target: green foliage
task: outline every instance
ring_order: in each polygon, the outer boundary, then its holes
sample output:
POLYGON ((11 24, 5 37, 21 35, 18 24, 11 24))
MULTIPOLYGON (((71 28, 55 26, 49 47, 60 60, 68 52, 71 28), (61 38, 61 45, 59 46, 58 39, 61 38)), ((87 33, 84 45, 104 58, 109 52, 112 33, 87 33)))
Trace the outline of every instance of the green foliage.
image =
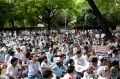
MULTIPOLYGON (((90 12, 88 11, 91 10, 91 9, 87 1, 88 0, 0 0, 0 18, 1 16, 0 23, 0 27, 18 27, 33 26, 37 26, 37 24, 41 23, 53 28, 56 27, 63 25, 64 27, 65 19, 65 15, 67 18, 67 23, 75 19, 77 20, 76 25, 77 26, 97 26, 99 25, 97 18, 90 12)), ((109 26, 113 26, 120 23, 120 13, 120 0, 94 0, 100 11, 103 15, 104 18, 109 26), (116 5, 117 3, 117 7, 116 5)))
POLYGON ((51 26, 58 26, 57 23, 56 21, 55 23, 55 19, 56 15, 58 15, 62 13, 63 13, 65 12, 61 9, 67 10, 65 9, 68 9, 67 14, 67 15, 71 15, 71 18, 74 14, 74 13, 76 14, 77 12, 74 6, 75 6, 75 4, 74 0, 0 0, 0 5, 1 3, 0 7, 2 8, 0 11, 1 16, 2 20, 0 20, 0 23, 4 25, 2 26, 11 27, 19 27, 23 26, 21 27, 28 26, 35 26, 40 23, 46 24, 50 27, 51 26))
MULTIPOLYGON (((107 24, 109 27, 116 26, 118 24, 120 24, 120 17, 119 19, 120 15, 119 12, 120 14, 120 0, 94 0, 97 6, 101 13, 102 13, 103 17, 107 23, 107 24)), ((76 27, 77 26, 85 26, 83 27, 88 26, 86 27, 91 26, 95 26, 93 27, 98 26, 99 26, 99 23, 97 19, 94 15, 94 13, 93 13, 91 8, 87 2, 87 0, 77 0, 76 4, 78 9, 81 9, 82 13, 82 14, 77 17, 76 27)))

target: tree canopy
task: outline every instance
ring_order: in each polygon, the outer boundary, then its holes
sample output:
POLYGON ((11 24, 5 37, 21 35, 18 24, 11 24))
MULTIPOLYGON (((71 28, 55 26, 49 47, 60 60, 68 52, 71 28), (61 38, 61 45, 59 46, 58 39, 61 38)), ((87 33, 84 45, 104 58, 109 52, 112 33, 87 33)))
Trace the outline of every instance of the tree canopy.
MULTIPOLYGON (((43 24, 48 27, 47 28, 48 30, 52 27, 53 28, 58 27, 62 25, 65 25, 65 16, 67 24, 73 20, 76 20, 76 22, 73 22, 79 27, 92 27, 103 26, 98 16, 95 11, 90 4, 89 0, 0 0, 0 18, 1 16, 0 23, 0 27, 35 27, 39 24, 43 24)), ((97 8, 101 15, 101 16, 104 20, 107 27, 112 27, 118 24, 120 24, 120 13, 120 0, 92 0, 95 4, 97 8)))
POLYGON ((37 26, 37 24, 41 23, 46 25, 46 27, 47 25, 49 30, 51 28, 49 27, 56 25, 57 21, 56 23, 56 18, 54 18, 62 14, 65 15, 64 12, 66 11, 68 16, 71 16, 71 18, 73 14, 77 12, 75 9, 75 4, 74 0, 8 0, 4 1, 6 0, 1 0, 0 3, 1 7, 0 5, 1 10, 0 11, 1 15, 0 15, 2 18, 2 20, 0 20, 1 27, 8 27, 6 26, 13 27, 18 27, 33 26, 37 26))

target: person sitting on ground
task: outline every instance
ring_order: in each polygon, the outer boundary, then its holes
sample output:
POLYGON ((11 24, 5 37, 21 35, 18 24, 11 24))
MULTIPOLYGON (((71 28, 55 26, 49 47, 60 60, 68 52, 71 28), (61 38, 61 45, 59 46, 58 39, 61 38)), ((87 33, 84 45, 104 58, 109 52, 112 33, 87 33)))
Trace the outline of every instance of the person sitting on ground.
POLYGON ((43 78, 46 79, 52 79, 53 75, 51 70, 45 70, 43 73, 43 78))
POLYGON ((54 48, 53 55, 50 59, 50 62, 56 63, 56 58, 58 57, 57 54, 57 50, 55 49, 54 48))
POLYGON ((42 72, 41 69, 39 62, 36 61, 36 54, 34 53, 32 54, 31 55, 31 61, 27 61, 28 67, 28 79, 35 79, 33 78, 39 79, 43 79, 41 75, 42 72))
POLYGON ((112 53, 111 63, 115 60, 119 61, 120 59, 119 58, 119 54, 117 49, 114 49, 112 53))
POLYGON ((7 64, 10 56, 10 51, 11 53, 10 49, 7 54, 5 56, 5 61, 7 64))
POLYGON ((74 66, 75 64, 74 60, 73 59, 69 59, 71 60, 68 60, 67 64, 69 65, 67 66, 74 66))
MULTIPOLYGON (((68 66, 67 67, 71 66, 75 66, 75 63, 73 59, 71 59, 67 62, 68 66)), ((76 71, 76 76, 75 74, 76 79, 79 79, 83 76, 81 72, 76 71)))
POLYGON ((93 72, 93 67, 91 66, 89 66, 87 70, 84 72, 83 79, 88 79, 92 78, 92 75, 91 75, 93 72))
POLYGON ((52 70, 50 69, 56 64, 49 62, 48 61, 46 56, 43 57, 43 62, 41 64, 42 71, 48 70, 52 70))
POLYGON ((66 63, 66 55, 64 54, 62 54, 59 56, 61 61, 63 61, 64 66, 66 63))
POLYGON ((75 61, 75 65, 79 65, 84 66, 84 67, 89 65, 89 63, 90 62, 86 61, 86 59, 82 56, 81 51, 77 51, 75 56, 74 56, 70 59, 73 59, 75 61))
POLYGON ((23 77, 27 77, 28 75, 28 67, 27 60, 30 59, 30 54, 31 56, 30 52, 27 52, 26 54, 25 52, 22 60, 22 64, 23 70, 22 75, 23 77))
POLYGON ((97 74, 99 78, 111 79, 109 78, 111 78, 110 67, 106 65, 99 67, 97 71, 97 74))
POLYGON ((110 71, 112 75, 112 79, 114 79, 118 78, 118 73, 119 66, 119 62, 115 60, 115 61, 112 62, 112 66, 110 70, 110 71), (117 74, 117 75, 113 75, 112 72, 116 73, 113 71, 118 71, 116 72, 117 74))
POLYGON ((91 64, 93 68, 93 70, 97 70, 98 68, 98 64, 97 66, 98 60, 95 56, 93 59, 92 57, 91 64))
POLYGON ((15 55, 15 54, 12 50, 10 53, 9 61, 8 59, 8 64, 11 64, 11 60, 15 55))
POLYGON ((99 56, 98 63, 97 62, 98 67, 100 67, 104 65, 105 65, 105 61, 103 56, 99 56))
POLYGON ((20 77, 22 72, 21 69, 21 68, 18 64, 17 66, 18 62, 18 58, 13 57, 11 60, 11 64, 8 65, 6 73, 6 79, 15 79, 20 77), (18 72, 19 72, 19 73, 18 74, 18 72))
POLYGON ((63 60, 62 62, 58 56, 57 61, 56 66, 55 64, 52 68, 54 78, 60 79, 63 73, 64 71, 65 73, 67 69, 66 66, 63 65, 63 60))
POLYGON ((74 76, 76 73, 75 66, 69 66, 67 70, 67 74, 61 79, 75 79, 74 76))
POLYGON ((43 57, 45 56, 45 52, 40 52, 40 55, 38 59, 37 60, 40 64, 40 66, 43 61, 43 57))

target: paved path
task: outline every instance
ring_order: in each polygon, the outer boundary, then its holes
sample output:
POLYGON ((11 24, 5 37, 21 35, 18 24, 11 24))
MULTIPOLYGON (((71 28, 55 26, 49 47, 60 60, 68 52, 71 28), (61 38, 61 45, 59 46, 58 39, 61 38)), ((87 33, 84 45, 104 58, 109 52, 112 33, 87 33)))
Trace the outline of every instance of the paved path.
POLYGON ((6 70, 7 69, 2 69, 2 72, 0 76, 0 79, 5 79, 6 75, 5 76, 6 70))

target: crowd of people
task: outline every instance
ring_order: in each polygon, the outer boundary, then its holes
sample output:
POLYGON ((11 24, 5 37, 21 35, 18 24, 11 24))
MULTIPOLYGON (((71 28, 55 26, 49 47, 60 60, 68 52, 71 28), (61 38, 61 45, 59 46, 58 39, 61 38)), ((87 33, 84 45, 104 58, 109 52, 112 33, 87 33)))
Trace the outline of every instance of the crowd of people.
POLYGON ((46 34, 47 31, 37 31, 33 30, 33 31, 26 30, 24 31, 19 31, 19 33, 17 33, 17 31, 12 32, 8 31, 5 31, 0 34, 2 43, 0 45, 0 62, 5 64, 6 63, 7 64, 6 75, 6 79, 120 79, 120 71, 119 67, 120 63, 120 41, 119 37, 115 37, 111 39, 97 38, 93 35, 95 35, 93 31, 87 31, 89 32, 78 30, 65 30, 60 32, 56 31, 52 31, 50 34, 46 34), (95 46, 108 46, 109 50, 106 55, 97 54, 95 48, 95 46))

